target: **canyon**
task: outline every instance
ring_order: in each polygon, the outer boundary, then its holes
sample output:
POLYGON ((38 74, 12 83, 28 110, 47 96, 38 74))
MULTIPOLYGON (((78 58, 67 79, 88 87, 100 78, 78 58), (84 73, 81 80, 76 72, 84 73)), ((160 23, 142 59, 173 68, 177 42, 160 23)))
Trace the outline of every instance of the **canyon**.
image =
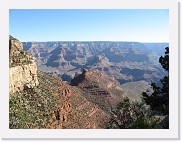
POLYGON ((160 84, 160 78, 166 75, 166 73, 158 62, 158 60, 168 43, 158 43, 120 42, 95 41, 91 42, 72 41, 68 42, 59 41, 47 42, 24 42, 22 43, 17 39, 11 36, 9 38, 9 78, 10 82, 9 86, 10 90, 10 110, 9 114, 10 122, 10 129, 39 129, 43 128, 56 129, 102 129, 107 128, 108 123, 114 111, 116 111, 118 103, 122 101, 125 97, 129 97, 131 100, 141 102, 141 94, 144 90, 152 94, 152 89, 150 85, 153 82, 160 84))

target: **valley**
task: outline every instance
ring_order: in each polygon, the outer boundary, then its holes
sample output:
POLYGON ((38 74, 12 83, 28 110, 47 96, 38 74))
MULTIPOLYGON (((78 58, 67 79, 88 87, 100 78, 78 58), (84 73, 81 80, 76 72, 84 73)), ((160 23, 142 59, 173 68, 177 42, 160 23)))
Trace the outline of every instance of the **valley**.
MULTIPOLYGON (((119 117, 118 106, 121 102, 125 102, 127 97, 136 104, 141 102, 141 95, 143 91, 147 92, 150 95, 153 91, 150 85, 151 81, 159 82, 162 77, 166 74, 160 65, 157 60, 159 56, 158 53, 153 51, 142 43, 124 42, 45 42, 41 43, 37 42, 32 42, 22 43, 17 39, 11 36, 9 38, 10 61, 9 64, 9 75, 10 79, 9 86, 10 91, 9 110, 9 125, 10 129, 40 129, 44 128, 49 129, 98 129, 115 128, 115 125, 111 119, 119 117), (110 122, 113 123, 111 127, 109 126, 110 122)), ((152 116, 153 122, 156 118, 152 116)), ((144 106, 144 110, 149 107, 144 106)))
POLYGON ((84 69, 96 69, 103 72, 109 76, 115 79, 124 87, 133 82, 139 82, 144 86, 142 91, 146 91, 146 89, 150 89, 150 84, 153 82, 160 86, 160 79, 167 74, 166 73, 158 61, 160 56, 164 53, 165 49, 168 45, 168 43, 150 43, 128 42, 112 42, 100 41, 90 42, 72 41, 68 42, 60 41, 55 42, 23 42, 23 46, 25 50, 32 54, 37 60, 38 65, 38 69, 51 75, 55 75, 59 77, 63 80, 69 83, 77 76, 81 74, 84 69), (145 87, 147 83, 148 88, 145 87), (127 85, 123 84, 127 83, 127 85))

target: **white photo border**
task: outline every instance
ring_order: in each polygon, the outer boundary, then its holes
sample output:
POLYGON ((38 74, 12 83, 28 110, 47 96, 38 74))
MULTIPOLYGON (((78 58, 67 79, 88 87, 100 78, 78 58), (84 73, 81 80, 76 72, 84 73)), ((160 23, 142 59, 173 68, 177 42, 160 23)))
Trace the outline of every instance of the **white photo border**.
POLYGON ((0 74, 1 81, 0 96, 0 110, 1 114, 0 119, 0 126, 3 131, 2 136, 3 139, 31 138, 38 139, 54 139, 52 138, 61 139, 126 139, 179 139, 179 76, 179 69, 178 64, 179 66, 178 32, 178 4, 177 0, 24 0, 26 1, 18 0, 1 0, 0 11, 0 38, 1 40, 0 45, 1 49, 0 54, 0 63, 1 67, 0 74), (169 90, 170 97, 169 102, 169 129, 9 129, 9 50, 8 46, 9 42, 9 9, 169 9, 169 45, 170 49, 169 68, 169 85, 170 83, 169 90))

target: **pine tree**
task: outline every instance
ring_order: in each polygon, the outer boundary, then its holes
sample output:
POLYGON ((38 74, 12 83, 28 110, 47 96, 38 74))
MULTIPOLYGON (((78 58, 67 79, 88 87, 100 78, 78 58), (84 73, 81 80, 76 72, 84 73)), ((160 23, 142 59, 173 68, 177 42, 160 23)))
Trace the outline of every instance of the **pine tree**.
POLYGON ((164 78, 160 80, 162 84, 162 87, 159 87, 154 83, 151 84, 152 87, 154 92, 149 96, 146 92, 144 92, 142 93, 144 102, 149 105, 150 105, 151 109, 157 111, 164 113, 166 115, 170 114, 169 113, 169 47, 164 48, 166 49, 166 50, 164 58, 162 55, 159 59, 159 62, 162 66, 168 73, 168 75, 164 77, 164 78))

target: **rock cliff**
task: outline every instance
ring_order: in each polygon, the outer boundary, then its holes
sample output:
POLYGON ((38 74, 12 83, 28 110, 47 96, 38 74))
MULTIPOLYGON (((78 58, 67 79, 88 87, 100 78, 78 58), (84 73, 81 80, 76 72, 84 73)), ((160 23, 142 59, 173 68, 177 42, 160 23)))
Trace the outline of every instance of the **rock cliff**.
POLYGON ((11 36, 9 36, 9 81, 9 89, 10 93, 15 93, 15 92, 23 90, 25 88, 31 88, 37 85, 38 85, 37 72, 37 67, 35 58, 31 55, 25 51, 23 49, 22 43, 18 40, 15 38, 11 36))
POLYGON ((9 128, 12 129, 38 129, 42 128, 57 129, 81 129, 102 128, 106 128, 110 117, 111 116, 104 111, 96 104, 87 100, 84 96, 84 91, 77 87, 69 85, 56 76, 52 76, 37 70, 36 62, 34 57, 23 50, 21 42, 11 36, 10 35, 9 44, 9 69, 10 88, 9 109, 9 128))

